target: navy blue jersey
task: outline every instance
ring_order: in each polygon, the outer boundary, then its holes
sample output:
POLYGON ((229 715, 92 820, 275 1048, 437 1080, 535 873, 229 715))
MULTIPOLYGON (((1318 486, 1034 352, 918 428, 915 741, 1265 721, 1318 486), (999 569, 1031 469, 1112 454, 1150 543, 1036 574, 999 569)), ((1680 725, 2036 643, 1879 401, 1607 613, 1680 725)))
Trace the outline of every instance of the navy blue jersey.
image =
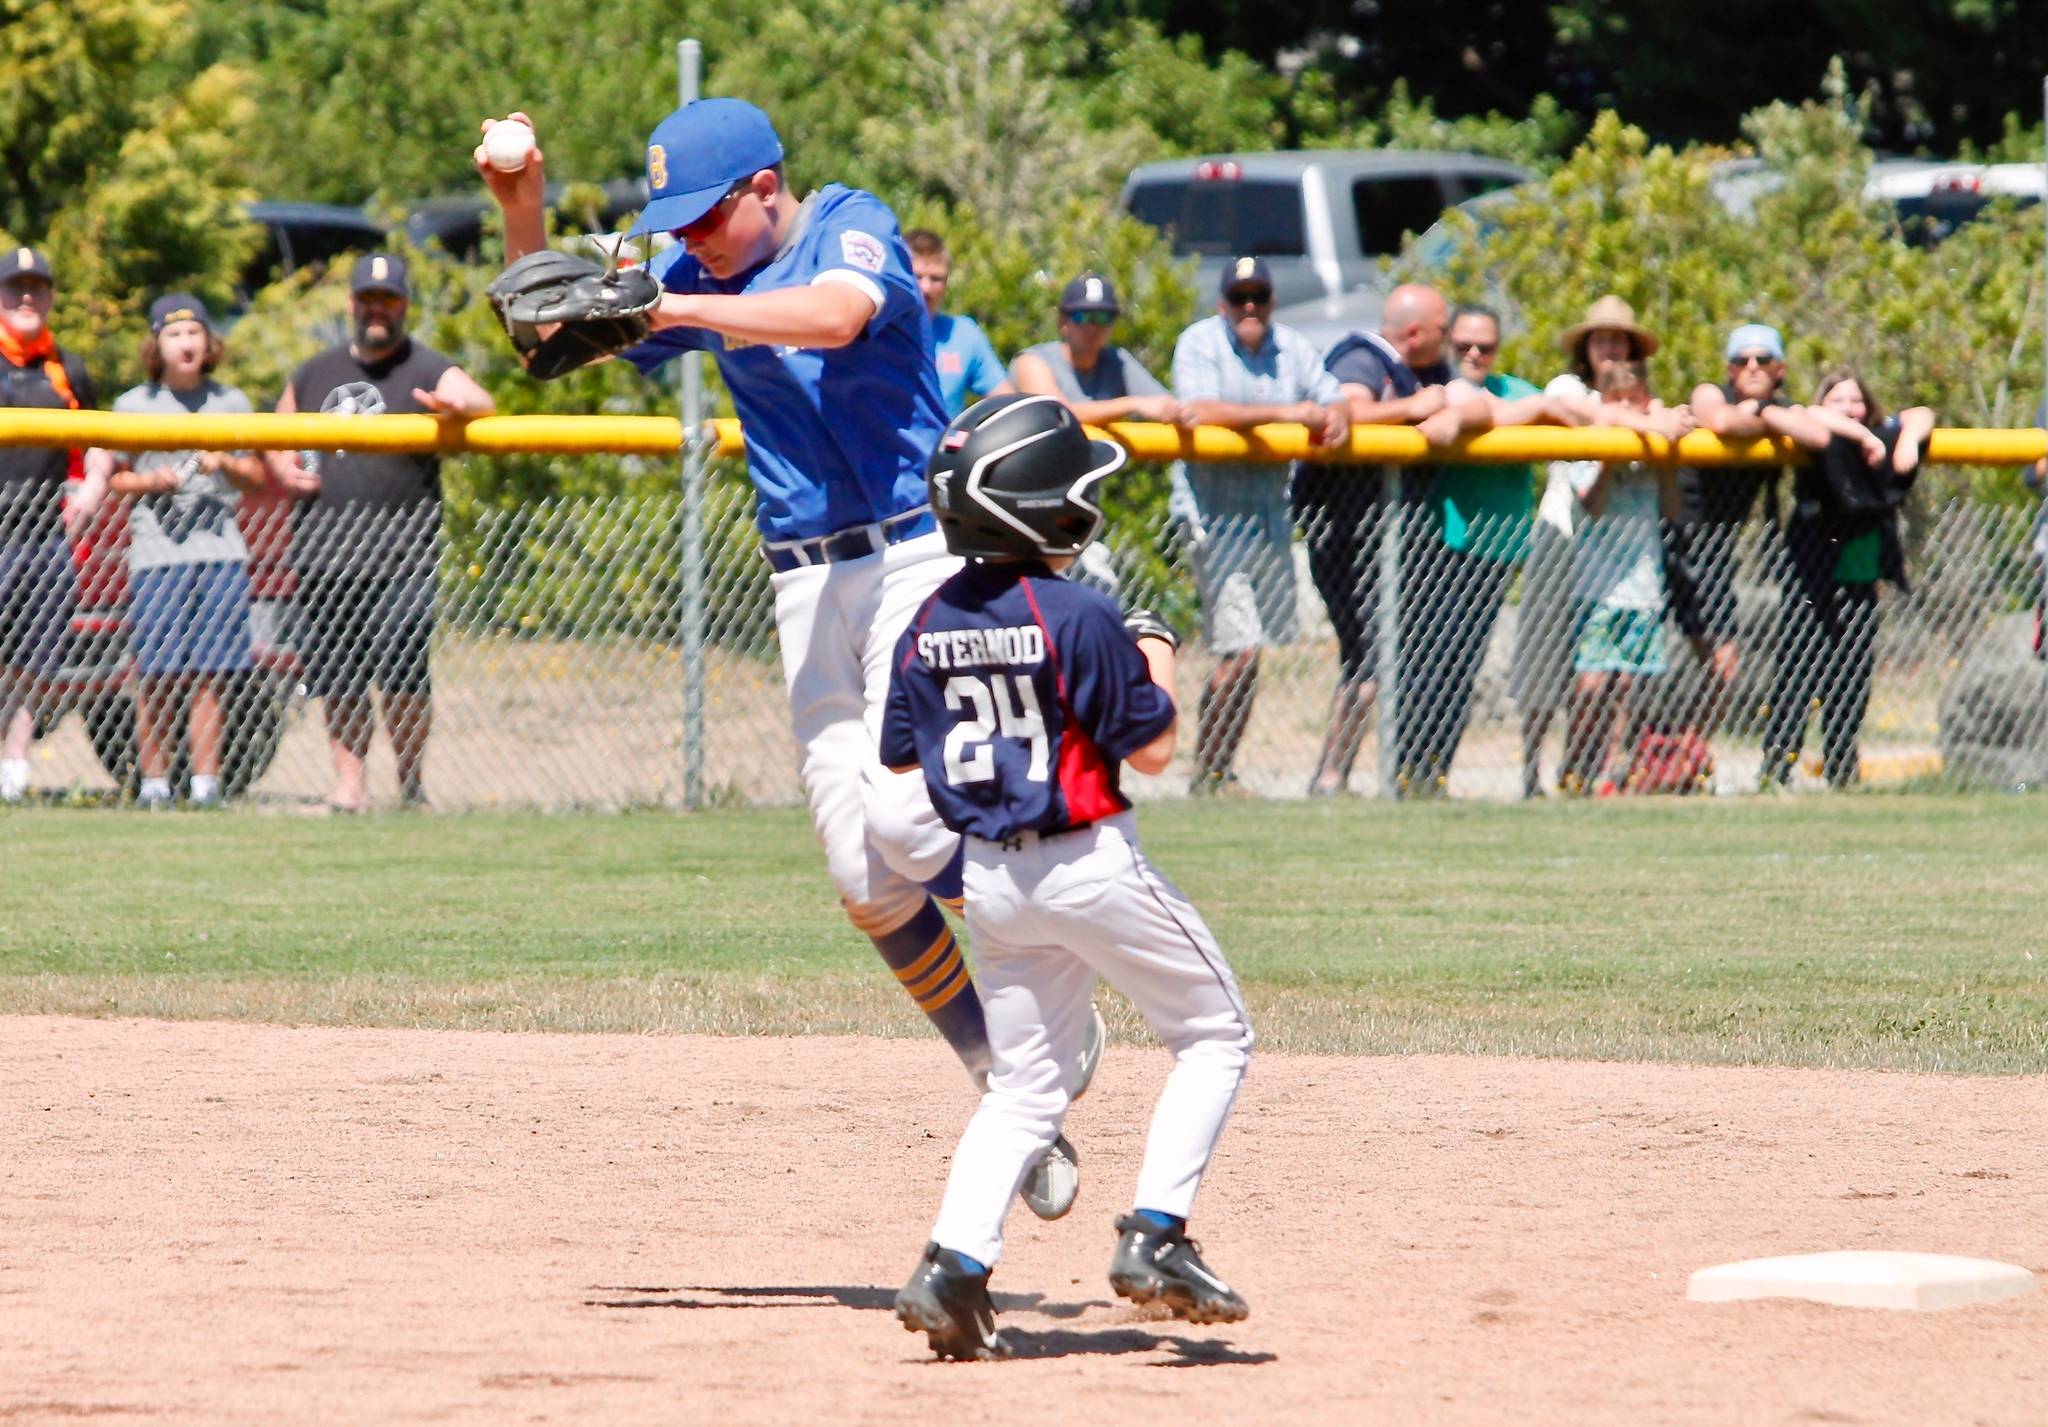
POLYGON ((937 813, 955 831, 996 842, 1024 831, 1054 833, 1077 828, 1130 808, 1118 785, 1122 759, 1163 733, 1176 716, 1171 698, 1155 684, 1115 602, 1095 590, 1059 578, 1038 561, 967 565, 934 593, 899 640, 881 731, 880 756, 886 767, 922 766, 937 813))

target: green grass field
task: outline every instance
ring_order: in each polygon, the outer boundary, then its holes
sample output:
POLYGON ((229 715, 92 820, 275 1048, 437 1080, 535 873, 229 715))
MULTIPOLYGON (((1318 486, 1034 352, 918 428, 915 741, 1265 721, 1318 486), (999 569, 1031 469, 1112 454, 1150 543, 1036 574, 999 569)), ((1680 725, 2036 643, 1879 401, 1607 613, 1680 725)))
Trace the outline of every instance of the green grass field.
MULTIPOLYGON (((1364 1053, 1418 1050, 2019 1072, 2048 1070, 2048 821, 2032 798, 1872 796, 1528 806, 1237 803, 1158 807, 1142 814, 1152 856, 1203 908, 1237 967, 1267 1048, 1364 1053)), ((32 810, 0 816, 0 1010, 557 1030, 912 1033, 918 1017, 838 911, 807 823, 798 811, 608 817, 479 816, 306 821, 278 817, 32 810)), ((1110 1002, 1113 1026, 1136 1032, 1129 1008, 1110 1002)))

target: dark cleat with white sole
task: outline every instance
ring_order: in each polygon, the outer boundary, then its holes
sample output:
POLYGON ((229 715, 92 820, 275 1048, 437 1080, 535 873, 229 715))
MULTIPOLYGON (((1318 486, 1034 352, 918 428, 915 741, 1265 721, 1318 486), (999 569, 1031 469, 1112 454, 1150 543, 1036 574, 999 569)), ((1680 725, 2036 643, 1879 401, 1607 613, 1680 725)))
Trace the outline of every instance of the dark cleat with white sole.
POLYGON ((1199 1246, 1180 1230, 1159 1227, 1132 1214, 1118 1218, 1115 1226, 1121 1235, 1109 1272, 1110 1285, 1118 1295, 1140 1305, 1163 1303, 1180 1319, 1196 1323, 1240 1322, 1250 1311, 1244 1299, 1208 1268, 1199 1255, 1199 1246))
POLYGON ((894 1313, 908 1331, 926 1333, 931 1350, 938 1358, 969 1361, 1005 1358, 1009 1351, 995 1328, 993 1305, 987 1290, 988 1274, 967 1269, 960 1255, 931 1242, 926 1245, 919 1265, 894 1301, 894 1313))

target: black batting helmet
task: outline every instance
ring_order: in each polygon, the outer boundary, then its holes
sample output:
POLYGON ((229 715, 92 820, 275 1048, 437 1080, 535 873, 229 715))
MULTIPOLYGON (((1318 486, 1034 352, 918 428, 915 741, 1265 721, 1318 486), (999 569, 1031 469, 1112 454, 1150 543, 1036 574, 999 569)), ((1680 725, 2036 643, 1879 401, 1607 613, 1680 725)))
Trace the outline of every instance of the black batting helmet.
POLYGON ((1124 465, 1128 457, 1121 445, 1090 439, 1072 411, 1057 398, 1040 395, 1008 395, 982 400, 955 419, 943 433, 926 474, 932 507, 951 552, 976 559, 1076 555, 1098 535, 1104 516, 1092 493, 1097 483, 1124 465))

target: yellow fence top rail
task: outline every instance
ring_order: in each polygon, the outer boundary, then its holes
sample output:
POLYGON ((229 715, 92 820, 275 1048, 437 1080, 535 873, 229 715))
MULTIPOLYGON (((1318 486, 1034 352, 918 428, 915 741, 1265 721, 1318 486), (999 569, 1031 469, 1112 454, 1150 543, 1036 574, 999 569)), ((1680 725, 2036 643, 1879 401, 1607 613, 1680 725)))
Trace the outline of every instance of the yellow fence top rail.
MULTIPOLYGON (((466 422, 423 415, 354 416, 318 415, 165 416, 107 412, 0 409, 0 447, 102 446, 120 450, 293 449, 399 452, 676 455, 683 429, 675 417, 530 415, 486 417, 466 422)), ((1708 432, 1695 432, 1676 444, 1616 428, 1515 427, 1484 433, 1432 454, 1419 432, 1402 426, 1357 426, 1341 448, 1311 446, 1307 427, 1290 424, 1262 425, 1243 432, 1221 427, 1180 428, 1154 423, 1117 423, 1090 431, 1123 444, 1135 459, 1280 463, 1301 459, 1406 464, 1425 462, 1486 464, 1579 459, 1673 459, 1697 466, 1801 463, 1807 453, 1789 444, 1764 440, 1727 444, 1708 432)), ((2048 431, 1943 428, 1931 435, 1925 459, 1935 464, 2020 465, 2048 457, 2048 431)), ((706 423, 715 454, 738 455, 744 450, 739 422, 728 418, 706 423)))

